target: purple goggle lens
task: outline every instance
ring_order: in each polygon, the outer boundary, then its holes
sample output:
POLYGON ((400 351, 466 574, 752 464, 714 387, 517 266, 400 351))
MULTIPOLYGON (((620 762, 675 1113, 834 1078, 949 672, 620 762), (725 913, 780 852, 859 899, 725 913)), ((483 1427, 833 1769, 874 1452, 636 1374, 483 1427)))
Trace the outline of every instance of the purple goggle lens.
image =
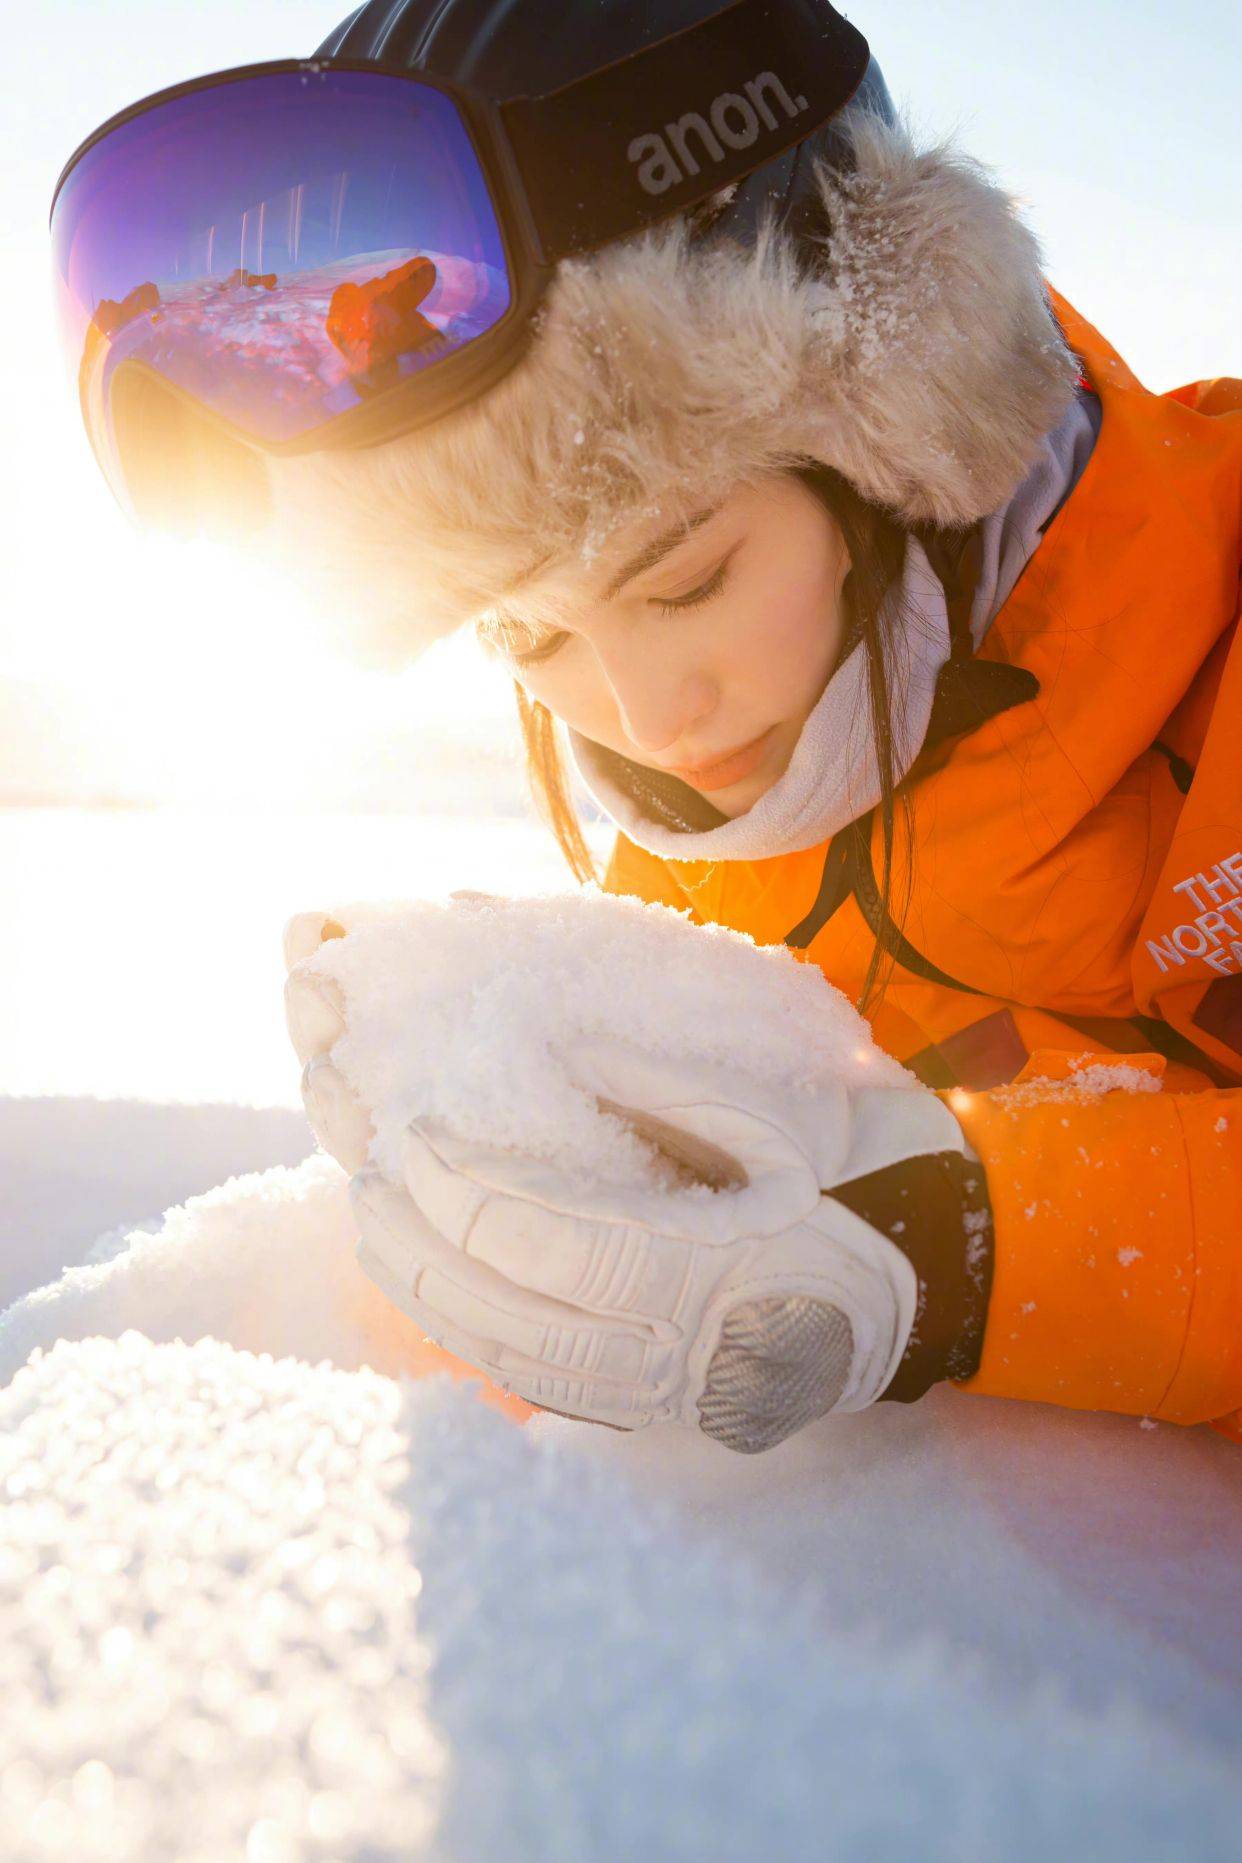
POLYGON ((264 447, 295 449, 320 430, 497 329, 515 300, 504 240, 475 143, 454 100, 426 82, 369 71, 304 66, 224 79, 168 98, 115 125, 75 161, 57 194, 52 227, 64 342, 93 442, 112 481, 125 473, 116 456, 115 405, 121 380, 151 379, 208 412, 236 436, 264 447))
POLYGON ((105 125, 70 160, 53 203, 53 242, 66 349, 91 441, 112 487, 137 516, 163 521, 206 511, 247 522, 266 479, 257 452, 301 452, 380 444, 472 401, 512 367, 534 330, 535 312, 559 262, 631 236, 737 182, 811 135, 852 99, 868 68, 867 42, 826 0, 733 0, 716 13, 542 96, 495 97, 369 63, 285 61, 218 74, 152 97, 105 125))

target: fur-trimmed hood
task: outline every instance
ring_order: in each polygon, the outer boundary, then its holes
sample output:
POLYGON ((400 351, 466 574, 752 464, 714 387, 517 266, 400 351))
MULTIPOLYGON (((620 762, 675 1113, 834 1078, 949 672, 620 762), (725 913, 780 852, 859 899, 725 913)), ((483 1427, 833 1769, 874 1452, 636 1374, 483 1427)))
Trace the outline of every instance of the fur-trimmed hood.
POLYGON ((513 585, 553 566, 593 565, 621 525, 688 516, 738 484, 812 459, 836 469, 869 499, 906 521, 965 526, 1003 504, 1030 468, 1041 438, 1067 410, 1078 370, 1048 308, 1038 245, 1013 203, 979 163, 944 143, 920 153, 905 130, 856 110, 844 119, 857 164, 850 174, 816 165, 824 231, 798 248, 768 223, 750 250, 677 219, 558 268, 528 353, 480 402, 380 449, 271 461, 277 531, 298 533, 350 593, 349 634, 365 657, 396 665, 488 609, 513 585))

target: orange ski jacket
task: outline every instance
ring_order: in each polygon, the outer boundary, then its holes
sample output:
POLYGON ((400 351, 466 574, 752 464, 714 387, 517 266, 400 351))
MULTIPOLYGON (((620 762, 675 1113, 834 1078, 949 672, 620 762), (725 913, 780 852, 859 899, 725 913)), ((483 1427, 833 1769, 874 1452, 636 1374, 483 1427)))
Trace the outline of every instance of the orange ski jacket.
POLYGON ((1103 414, 1088 466, 998 614, 976 657, 1028 669, 1039 690, 923 755, 906 784, 912 821, 895 854, 893 899, 907 901, 898 926, 879 902, 880 826, 868 820, 809 850, 764 860, 711 863, 659 859, 619 836, 604 885, 794 949, 857 1001, 877 937, 892 959, 890 982, 874 1017, 875 1038, 948 1099, 988 1170, 997 1250, 981 1366, 959 1389, 1216 1427, 1242 1443, 1242 647, 1237 644, 1242 526, 1242 382, 1223 377, 1159 395, 1146 391, 1102 336, 1053 290, 1051 303, 1103 414))

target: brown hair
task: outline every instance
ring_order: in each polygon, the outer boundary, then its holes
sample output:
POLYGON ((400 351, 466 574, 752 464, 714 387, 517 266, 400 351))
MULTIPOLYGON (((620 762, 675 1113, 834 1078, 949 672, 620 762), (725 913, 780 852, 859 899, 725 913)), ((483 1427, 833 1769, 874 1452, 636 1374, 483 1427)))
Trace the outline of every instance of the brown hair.
MULTIPOLYGON (((881 914, 899 925, 909 900, 909 861, 904 901, 894 916, 892 902, 897 813, 900 802, 908 828, 909 802, 899 791, 891 710, 893 609, 884 599, 901 573, 907 541, 907 529, 880 507, 868 503, 842 475, 822 464, 800 467, 796 474, 840 525, 852 565, 842 587, 842 611, 845 624, 843 655, 862 639, 867 657, 869 726, 874 744, 881 789, 880 812, 883 858, 879 881, 881 914)), ((540 812, 550 826, 576 879, 582 884, 599 878, 572 801, 555 716, 515 681, 515 692, 530 785, 540 812)), ((860 997, 860 1008, 873 1007, 884 994, 893 958, 877 937, 860 997)))
POLYGON ((525 752, 528 781, 541 816, 548 823, 575 878, 582 884, 597 880, 599 876, 584 837, 571 797, 558 735, 559 725, 548 707, 530 697, 520 682, 514 679, 514 689, 525 752))

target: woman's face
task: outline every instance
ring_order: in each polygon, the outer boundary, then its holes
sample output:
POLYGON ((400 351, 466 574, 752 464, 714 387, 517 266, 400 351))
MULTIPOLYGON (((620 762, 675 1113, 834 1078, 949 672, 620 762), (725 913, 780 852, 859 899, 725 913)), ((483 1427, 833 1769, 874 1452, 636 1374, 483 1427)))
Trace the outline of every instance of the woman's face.
POLYGON ((722 504, 669 535, 656 522, 618 533, 588 584, 541 581, 508 597, 485 632, 500 648, 529 695, 582 735, 650 768, 673 774, 704 795, 726 816, 742 815, 780 777, 835 664, 843 632, 840 595, 850 563, 838 524, 799 478, 776 476, 735 490, 722 504), (556 628, 535 618, 545 594, 556 600, 556 628))

